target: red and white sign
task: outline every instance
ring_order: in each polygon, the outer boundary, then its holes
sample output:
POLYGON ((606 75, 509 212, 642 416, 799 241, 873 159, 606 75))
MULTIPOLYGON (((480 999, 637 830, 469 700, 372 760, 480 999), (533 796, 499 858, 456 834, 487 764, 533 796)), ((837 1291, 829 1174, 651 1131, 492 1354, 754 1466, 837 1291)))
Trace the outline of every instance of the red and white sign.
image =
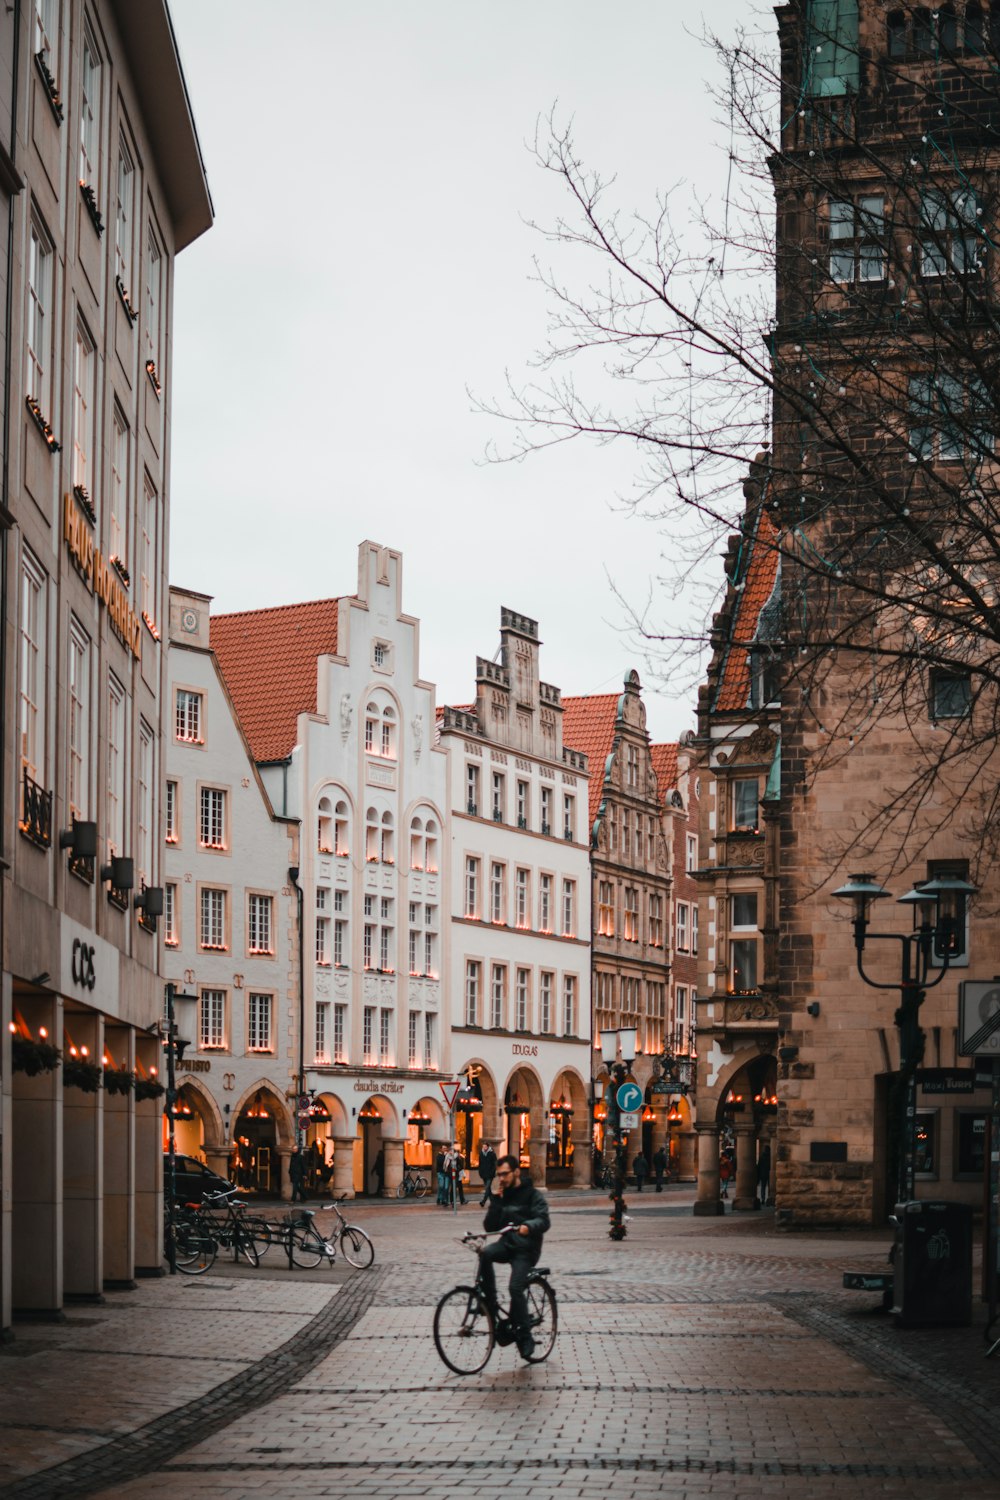
POLYGON ((455 1102, 461 1087, 461 1081, 439 1081, 439 1086, 448 1108, 450 1112, 454 1107, 455 1102))

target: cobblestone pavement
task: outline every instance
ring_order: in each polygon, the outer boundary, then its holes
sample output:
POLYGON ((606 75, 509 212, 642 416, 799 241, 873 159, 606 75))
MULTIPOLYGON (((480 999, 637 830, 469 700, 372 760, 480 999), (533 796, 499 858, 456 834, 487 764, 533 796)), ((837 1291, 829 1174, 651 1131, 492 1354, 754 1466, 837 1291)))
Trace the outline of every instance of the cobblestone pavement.
POLYGON ((432 1346, 431 1319, 440 1292, 473 1273, 473 1257, 456 1243, 461 1230, 481 1223, 476 1206, 454 1216, 427 1204, 359 1205, 354 1214, 376 1242, 376 1267, 366 1272, 224 1268, 216 1275, 155 1281, 70 1314, 65 1324, 19 1324, 15 1343, 0 1348, 0 1496, 208 1497, 452 1496, 458 1487, 476 1500, 677 1497, 705 1500, 809 1496, 809 1500, 1000 1500, 1000 1358, 984 1360, 982 1307, 972 1329, 901 1330, 875 1310, 878 1298, 839 1290, 843 1268, 881 1269, 888 1236, 874 1233, 792 1234, 775 1230, 770 1213, 695 1220, 689 1189, 673 1188, 633 1200, 628 1240, 612 1245, 602 1197, 553 1195, 554 1225, 544 1253, 559 1295, 560 1331, 548 1363, 525 1366, 513 1348, 497 1349, 483 1373, 467 1379, 449 1374, 432 1346))

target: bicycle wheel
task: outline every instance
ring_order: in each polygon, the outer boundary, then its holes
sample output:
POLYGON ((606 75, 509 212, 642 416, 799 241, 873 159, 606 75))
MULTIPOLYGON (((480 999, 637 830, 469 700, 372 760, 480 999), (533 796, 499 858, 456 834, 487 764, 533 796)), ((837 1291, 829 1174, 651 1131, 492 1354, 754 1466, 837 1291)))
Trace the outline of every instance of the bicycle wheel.
POLYGON ((301 1269, 312 1269, 319 1265, 324 1253, 322 1242, 313 1229, 298 1230, 292 1229, 292 1259, 294 1264, 301 1269))
POLYGON ((534 1351, 528 1358, 528 1362, 537 1363, 544 1361, 551 1352, 556 1338, 558 1317, 555 1294, 547 1282, 540 1278, 529 1281, 526 1293, 530 1320, 530 1329, 534 1343, 534 1351))
POLYGON ((421 1177, 417 1177, 414 1181, 414 1185, 413 1190, 415 1195, 419 1198, 424 1196, 429 1190, 429 1182, 421 1177))
POLYGON ((214 1263, 218 1247, 215 1239, 196 1226, 183 1224, 175 1227, 175 1264, 178 1271, 190 1275, 204 1274, 214 1263))
POLYGON ((495 1344, 495 1331, 493 1319, 483 1298, 474 1287, 457 1287, 445 1294, 438 1303, 434 1316, 433 1331, 435 1346, 443 1362, 455 1373, 461 1375, 475 1374, 486 1365, 495 1344))
POLYGON ((243 1256, 252 1267, 259 1267, 260 1257, 252 1230, 245 1222, 238 1222, 233 1229, 233 1238, 234 1258, 237 1252, 243 1256))
POLYGON ((252 1236, 258 1257, 258 1261, 264 1257, 268 1250, 275 1241, 272 1235, 270 1227, 264 1219, 249 1218, 244 1221, 246 1228, 252 1236))
POLYGON ((339 1239, 340 1250, 349 1264, 357 1268, 368 1268, 374 1260, 374 1249, 372 1241, 366 1233, 355 1226, 345 1225, 340 1232, 339 1239))
POLYGON ((405 1177, 397 1187, 396 1195, 398 1199, 402 1199, 406 1197, 409 1191, 405 1177))

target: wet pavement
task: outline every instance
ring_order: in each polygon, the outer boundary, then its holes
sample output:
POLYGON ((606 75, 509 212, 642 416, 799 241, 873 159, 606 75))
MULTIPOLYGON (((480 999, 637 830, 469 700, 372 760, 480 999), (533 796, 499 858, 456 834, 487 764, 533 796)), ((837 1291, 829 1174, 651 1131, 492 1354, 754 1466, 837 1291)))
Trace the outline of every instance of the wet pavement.
POLYGON ((619 1245, 608 1241, 607 1201, 601 1194, 552 1194, 553 1226, 543 1253, 559 1298, 559 1337, 547 1363, 526 1366, 513 1347, 497 1349, 480 1375, 453 1376, 437 1357, 430 1331, 434 1307, 443 1290, 474 1275, 473 1257, 457 1243, 462 1230, 482 1223, 475 1203, 453 1215, 427 1202, 357 1204, 349 1213, 376 1241, 372 1269, 287 1270, 273 1250, 258 1269, 219 1262, 207 1276, 154 1279, 96 1305, 69 1309, 63 1323, 17 1323, 15 1341, 0 1348, 0 1496, 297 1496, 462 1497, 574 1500, 578 1497, 772 1497, 1000 1500, 1000 1356, 984 1359, 985 1310, 977 1301, 972 1328, 900 1329, 879 1310, 879 1296, 841 1290, 843 1269, 883 1270, 889 1232, 790 1233, 776 1228, 770 1212, 698 1220, 691 1216, 692 1189, 682 1186, 630 1198, 629 1237, 619 1245))

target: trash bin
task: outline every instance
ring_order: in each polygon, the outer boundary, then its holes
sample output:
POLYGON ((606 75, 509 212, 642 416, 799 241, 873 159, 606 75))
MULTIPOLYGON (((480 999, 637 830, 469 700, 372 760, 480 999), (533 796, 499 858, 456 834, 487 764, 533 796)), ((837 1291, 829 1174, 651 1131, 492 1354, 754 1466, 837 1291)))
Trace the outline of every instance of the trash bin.
POLYGON ((972 1299, 972 1207, 966 1204, 926 1200, 915 1200, 897 1205, 894 1262, 894 1292, 892 1312, 898 1326, 967 1325, 971 1321, 972 1299))

